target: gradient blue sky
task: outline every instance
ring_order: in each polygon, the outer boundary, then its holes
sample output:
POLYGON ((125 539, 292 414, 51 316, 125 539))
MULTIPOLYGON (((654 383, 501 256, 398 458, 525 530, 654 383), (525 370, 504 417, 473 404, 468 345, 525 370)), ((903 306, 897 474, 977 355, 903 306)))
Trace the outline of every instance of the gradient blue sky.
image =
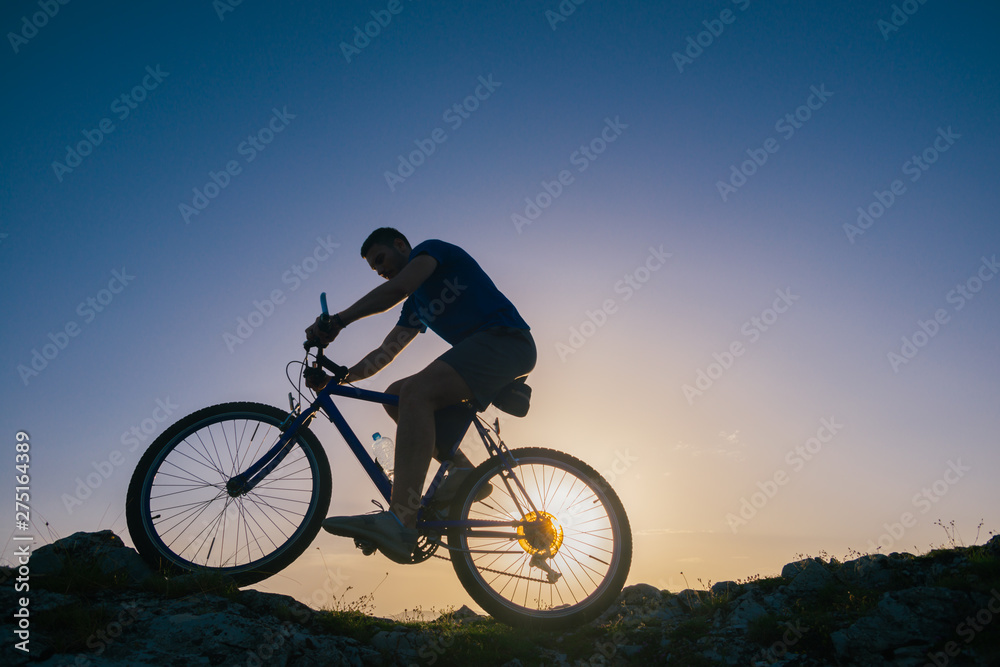
MULTIPOLYGON (((37 2, 9 2, 0 14, 4 137, 0 145, 0 254, 4 283, 0 435, 10 444, 1 470, 12 487, 15 432, 30 433, 33 521, 45 539, 109 527, 128 540, 123 511, 125 488, 143 448, 167 423, 206 405, 240 399, 286 406, 285 363, 299 357, 302 330, 316 315, 321 290, 341 309, 379 282, 357 253, 362 239, 376 226, 395 225, 415 242, 431 237, 456 242, 475 256, 532 325, 540 351, 531 414, 503 422, 509 445, 543 445, 572 453, 607 473, 626 504, 636 538, 631 582, 668 588, 775 573, 798 553, 919 550, 947 541, 936 521, 954 522, 966 542, 999 528, 1000 347, 998 193, 1000 94, 995 4, 927 1, 892 32, 893 3, 585 2, 552 29, 559 3, 399 3, 400 13, 348 61, 341 46, 389 2, 286 5, 248 0, 222 15, 205 0, 191 3, 69 3, 25 41, 10 39, 40 10, 37 2), (179 208, 232 160, 239 171, 199 214, 186 221, 179 208), (384 174, 439 129, 445 139, 405 181, 390 188, 384 174), (282 301, 244 343, 228 346, 225 336, 277 289, 282 301), (513 221, 564 169, 567 185, 529 226, 513 221), (52 167, 107 118, 100 143, 68 174, 52 167), (445 111, 475 94, 481 77, 498 84, 458 126, 445 111), (80 505, 65 507, 82 479, 112 459, 119 462, 80 505), (844 228, 894 187, 893 203, 860 235, 844 228), (768 159, 723 199, 717 185, 753 155, 768 159), (67 344, 37 375, 21 376, 51 335, 67 344), (242 144, 272 121, 282 130, 259 152, 242 144), (598 156, 579 158, 611 121, 619 130, 598 156), (118 98, 144 83, 150 88, 125 118, 118 98), (905 364, 890 363, 914 334, 921 345, 905 364), (104 292, 116 271, 133 276, 119 293, 104 292), (140 447, 125 434, 146 423, 140 447), (694 57, 680 68, 675 54, 690 48, 694 57), (86 300, 112 297, 99 313, 86 300), (936 160, 915 172, 912 157, 936 160), (888 532, 910 514, 898 539, 888 532)), ((374 590, 379 613, 471 603, 445 561, 400 567, 324 534, 292 569, 258 586, 321 605, 324 579, 339 572, 333 590, 350 598, 374 590)), ((336 512, 368 511, 374 491, 324 426, 334 472, 336 512)), ((349 364, 374 347, 396 320, 393 312, 358 323, 338 339, 331 355, 349 364)), ((430 334, 366 386, 379 388, 424 366, 446 347, 430 334)), ((391 427, 376 407, 347 410, 361 436, 391 427)))

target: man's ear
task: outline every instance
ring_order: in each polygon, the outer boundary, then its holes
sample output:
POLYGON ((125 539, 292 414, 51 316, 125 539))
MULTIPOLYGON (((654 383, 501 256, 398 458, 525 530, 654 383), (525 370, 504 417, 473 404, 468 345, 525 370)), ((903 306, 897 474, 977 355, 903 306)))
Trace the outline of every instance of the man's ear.
POLYGON ((400 238, 396 238, 393 242, 393 247, 405 257, 408 257, 411 249, 407 242, 400 238))

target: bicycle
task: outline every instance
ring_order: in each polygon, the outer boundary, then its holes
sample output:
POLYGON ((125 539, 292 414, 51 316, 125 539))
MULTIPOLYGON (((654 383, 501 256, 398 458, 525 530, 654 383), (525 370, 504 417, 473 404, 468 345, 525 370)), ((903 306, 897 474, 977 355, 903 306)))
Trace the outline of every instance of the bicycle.
MULTIPOLYGON (((307 340, 305 358, 298 374, 298 400, 289 392, 289 412, 260 403, 240 402, 210 406, 184 417, 164 431, 146 450, 133 474, 126 497, 127 526, 138 552, 149 564, 168 574, 204 571, 228 574, 241 587, 274 575, 299 557, 316 537, 332 498, 331 470, 327 455, 308 425, 321 411, 335 426, 388 506, 391 490, 390 479, 357 438, 332 400, 334 396, 396 406, 398 396, 340 384, 348 370, 325 357, 323 348, 307 340), (303 410, 302 377, 321 368, 335 376, 303 410)), ((463 587, 481 607, 502 623, 548 630, 565 629, 592 619, 609 607, 623 588, 631 564, 632 538, 628 519, 619 497, 597 471, 570 455, 538 447, 508 449, 500 437, 499 418, 491 426, 471 405, 463 404, 438 412, 438 449, 447 455, 417 507, 419 539, 410 564, 425 561, 444 548, 463 587), (469 474, 443 518, 433 499, 470 425, 477 430, 489 457, 469 474)), ((372 545, 355 540, 367 556, 375 550, 372 545)), ((522 416, 526 405, 512 411, 522 416)))

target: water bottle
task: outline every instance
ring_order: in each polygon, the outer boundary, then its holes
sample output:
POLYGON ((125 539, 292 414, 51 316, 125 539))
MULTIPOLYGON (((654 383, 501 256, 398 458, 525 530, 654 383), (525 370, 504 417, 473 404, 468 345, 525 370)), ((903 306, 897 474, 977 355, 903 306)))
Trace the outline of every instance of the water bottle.
POLYGON ((394 466, 394 444, 393 440, 376 432, 373 435, 372 453, 373 457, 390 480, 392 482, 394 466))

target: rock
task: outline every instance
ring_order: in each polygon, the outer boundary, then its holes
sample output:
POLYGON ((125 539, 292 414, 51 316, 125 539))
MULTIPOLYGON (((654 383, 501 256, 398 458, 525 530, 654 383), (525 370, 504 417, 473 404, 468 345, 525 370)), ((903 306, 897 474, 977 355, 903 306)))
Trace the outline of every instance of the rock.
POLYGON ((135 585, 157 575, 142 559, 135 550, 125 546, 121 539, 110 530, 105 530, 95 533, 79 532, 50 544, 40 547, 31 554, 32 575, 41 577, 59 575, 66 568, 74 568, 79 572, 91 567, 96 567, 100 573, 116 579, 116 583, 124 585, 135 585))
POLYGON ((678 593, 676 597, 686 608, 691 609, 701 605, 704 600, 708 598, 708 594, 703 591, 699 591, 692 589, 685 589, 678 593))
POLYGON ((892 578, 892 572, 890 566, 889 558, 883 554, 873 554, 860 557, 854 560, 843 563, 837 573, 838 579, 845 584, 867 588, 876 589, 888 585, 892 578))
MULTIPOLYGON (((478 621, 487 618, 470 609, 468 606, 464 605, 462 607, 450 614, 452 620, 459 623, 478 621)), ((446 615, 442 615, 443 619, 446 615)))
POLYGON ((619 603, 629 606, 659 606, 662 602, 663 595, 661 591, 652 585, 646 584, 635 584, 624 588, 618 598, 619 603))
POLYGON ((645 618, 658 612, 666 603, 669 596, 655 587, 647 584, 636 584, 624 588, 614 603, 591 624, 597 626, 613 621, 623 621, 631 627, 641 624, 645 618))
POLYGON ((968 593, 933 587, 916 587, 894 592, 888 592, 883 595, 873 613, 860 619, 847 628, 832 633, 831 637, 838 656, 851 661, 876 662, 880 655, 914 646, 921 646, 929 650, 938 637, 943 637, 953 633, 957 623, 970 611, 971 599, 968 593))
POLYGON ((314 619, 317 612, 290 596, 271 593, 265 593, 250 589, 239 591, 236 599, 248 608, 262 615, 271 615, 281 619, 286 619, 302 625, 307 625, 314 619))
POLYGON ((785 565, 781 572, 781 576, 789 579, 788 592, 793 595, 805 595, 814 594, 830 584, 834 580, 832 575, 818 557, 799 561, 785 565))
MULTIPOLYGON (((812 558, 788 564, 782 570, 783 581, 719 582, 708 591, 686 590, 674 595, 642 583, 626 587, 607 611, 591 623, 538 641, 533 633, 516 631, 521 659, 548 665, 706 664, 812 667, 831 665, 927 665, 928 651, 941 651, 945 641, 966 639, 957 629, 976 616, 985 627, 984 613, 995 619, 1000 583, 987 560, 1000 546, 996 536, 970 556, 969 549, 936 550, 925 557, 899 554, 865 556, 841 565, 812 558), (836 604, 820 603, 815 594, 824 590, 835 595, 836 604)), ((237 589, 230 580, 214 575, 183 575, 154 586, 133 585, 152 574, 112 532, 78 533, 36 551, 31 560, 31 655, 26 655, 8 642, 0 647, 0 664, 19 665, 117 667, 151 665, 266 665, 270 667, 367 666, 456 663, 462 652, 479 650, 478 662, 518 667, 523 663, 490 643, 493 633, 469 634, 465 625, 487 619, 464 606, 439 618, 440 624, 393 625, 380 620, 359 627, 353 617, 348 626, 287 596, 237 589), (363 642, 335 634, 339 627, 367 640, 363 642), (462 651, 452 648, 461 639, 462 651)), ((962 643, 955 664, 995 664, 989 641, 962 643)), ((18 571, 0 567, 0 606, 17 610, 20 595, 12 585, 18 571)), ((11 613, 0 619, 0 632, 12 637, 16 619, 11 613)))
POLYGON ((993 536, 985 545, 986 551, 991 554, 995 558, 1000 558, 1000 534, 993 536))
POLYGON ((734 596, 740 592, 741 586, 735 582, 731 581, 723 581, 715 584, 710 588, 710 592, 713 597, 719 597, 727 595, 734 596))
POLYGON ((733 611, 728 620, 728 626, 746 631, 750 623, 758 617, 766 615, 769 611, 758 601, 758 595, 754 593, 750 593, 740 596, 736 602, 736 607, 733 611))

